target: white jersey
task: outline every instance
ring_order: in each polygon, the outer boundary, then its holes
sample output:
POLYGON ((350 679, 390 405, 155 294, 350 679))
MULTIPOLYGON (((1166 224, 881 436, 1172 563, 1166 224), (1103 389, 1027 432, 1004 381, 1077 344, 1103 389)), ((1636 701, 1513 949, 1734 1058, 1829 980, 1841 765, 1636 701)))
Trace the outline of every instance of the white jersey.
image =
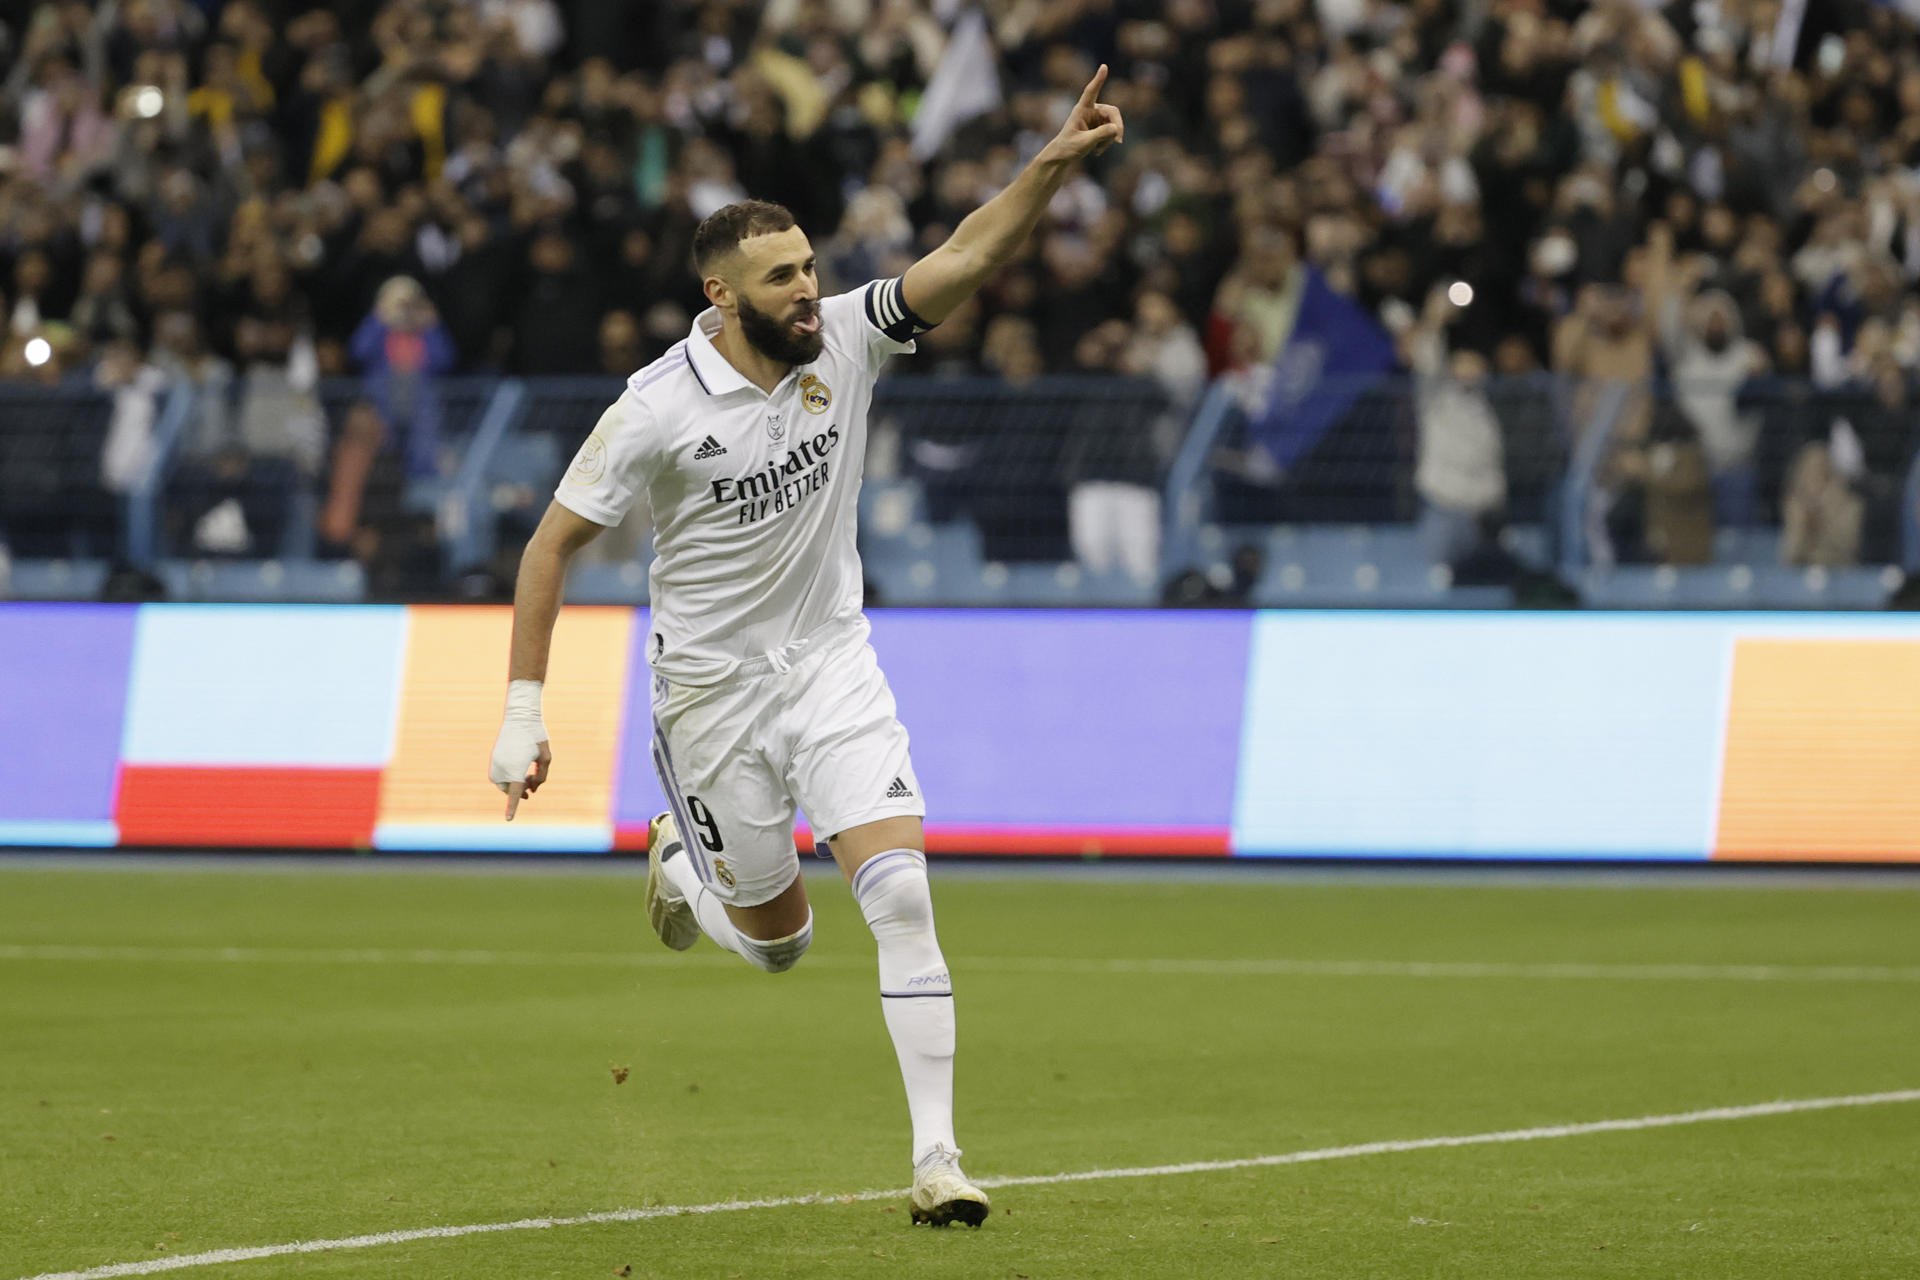
POLYGON ((712 345, 722 317, 711 307, 696 319, 687 339, 629 378, 627 388, 581 447, 555 493, 558 502, 586 519, 608 526, 619 524, 644 487, 654 513, 656 558, 650 573, 652 611, 647 655, 653 670, 675 683, 705 685, 724 679, 740 662, 780 650, 831 622, 859 615, 864 598, 855 526, 873 384, 887 356, 913 350, 914 323, 901 304, 896 278, 820 300, 822 354, 810 364, 794 367, 770 395, 749 382, 712 345))

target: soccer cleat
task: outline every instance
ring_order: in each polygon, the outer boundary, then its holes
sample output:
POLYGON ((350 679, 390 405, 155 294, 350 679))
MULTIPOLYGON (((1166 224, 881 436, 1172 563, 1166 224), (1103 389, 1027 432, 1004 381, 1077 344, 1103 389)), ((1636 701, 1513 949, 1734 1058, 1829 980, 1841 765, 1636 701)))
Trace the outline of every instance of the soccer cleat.
POLYGON ((645 891, 645 905, 649 923, 664 944, 678 952, 691 948, 699 937, 699 928, 691 906, 684 898, 674 895, 661 865, 670 858, 683 855, 684 848, 671 813, 663 812, 652 819, 649 828, 648 857, 648 876, 645 891))
POLYGON ((912 1223, 943 1227, 957 1221, 973 1227, 980 1226, 990 1211, 987 1194, 967 1180, 958 1163, 960 1151, 944 1146, 934 1146, 916 1165, 910 1199, 912 1223))

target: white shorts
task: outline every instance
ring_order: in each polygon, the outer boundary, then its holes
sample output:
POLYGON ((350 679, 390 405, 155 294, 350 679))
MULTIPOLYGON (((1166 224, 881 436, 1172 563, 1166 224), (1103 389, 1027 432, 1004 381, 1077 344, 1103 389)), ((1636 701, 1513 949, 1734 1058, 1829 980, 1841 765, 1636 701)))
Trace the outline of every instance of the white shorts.
POLYGON ((657 675, 653 679, 653 762, 698 876, 720 900, 739 906, 758 906, 787 889, 799 872, 793 836, 796 804, 822 840, 867 822, 897 816, 925 816, 924 800, 910 760, 908 736, 868 638, 865 617, 828 625, 773 657, 752 660, 719 685, 677 685, 657 675))

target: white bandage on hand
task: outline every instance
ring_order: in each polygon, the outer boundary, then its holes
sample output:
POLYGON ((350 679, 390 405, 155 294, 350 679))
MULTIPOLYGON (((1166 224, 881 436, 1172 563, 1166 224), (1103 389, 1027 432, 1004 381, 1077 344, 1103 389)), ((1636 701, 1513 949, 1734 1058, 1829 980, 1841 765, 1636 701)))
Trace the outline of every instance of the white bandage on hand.
POLYGON ((510 681, 503 723, 492 752, 489 772, 490 780, 500 788, 514 782, 525 782, 539 754, 540 744, 549 740, 541 710, 542 682, 530 680, 510 681))

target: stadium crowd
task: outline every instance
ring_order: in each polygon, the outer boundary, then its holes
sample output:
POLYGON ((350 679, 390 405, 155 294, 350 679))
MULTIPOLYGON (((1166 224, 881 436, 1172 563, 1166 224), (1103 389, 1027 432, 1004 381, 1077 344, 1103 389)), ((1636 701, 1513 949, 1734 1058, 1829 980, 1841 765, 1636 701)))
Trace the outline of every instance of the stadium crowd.
MULTIPOLYGON (((1553 371, 1574 380, 1573 432, 1606 411, 1617 441, 1600 471, 1602 548, 1682 564, 1710 557, 1715 526, 1782 523, 1796 563, 1892 558, 1920 341, 1920 4, 1844 0, 993 0, 980 6, 900 0, 571 0, 57 0, 0 4, 0 379, 89 378, 126 395, 105 468, 110 486, 137 471, 155 387, 181 376, 212 392, 182 459, 199 544, 217 549, 220 494, 263 467, 317 478, 324 542, 351 550, 366 533, 368 476, 444 470, 432 381, 445 372, 628 373, 681 337, 703 300, 688 267, 690 235, 705 213, 749 194, 786 203, 817 241, 828 288, 901 271, 1036 152, 1099 60, 1129 137, 1063 191, 1026 256, 894 369, 901 376, 1115 372, 1153 379, 1176 408, 1191 407, 1210 376, 1261 377, 1287 342, 1310 270, 1379 320, 1418 379, 1412 482, 1451 557, 1508 501, 1508 469, 1567 452, 1553 413, 1503 413, 1486 381, 1553 371), (367 396, 346 416, 321 412, 316 376, 365 376, 367 396)), ((1074 478, 1151 491, 1170 445, 1163 429, 1118 472, 1074 478)))

